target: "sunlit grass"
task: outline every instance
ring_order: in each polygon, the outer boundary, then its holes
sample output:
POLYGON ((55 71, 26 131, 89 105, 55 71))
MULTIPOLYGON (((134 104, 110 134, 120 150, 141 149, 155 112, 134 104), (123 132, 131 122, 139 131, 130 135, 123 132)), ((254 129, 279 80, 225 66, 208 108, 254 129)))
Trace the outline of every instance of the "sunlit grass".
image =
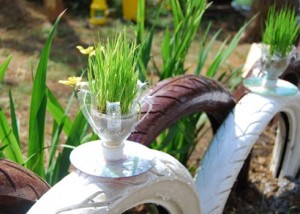
POLYGON ((105 43, 99 42, 95 45, 95 55, 90 55, 89 59, 88 78, 91 91, 96 95, 98 110, 104 114, 106 111, 106 106, 107 102, 120 102, 121 110, 122 114, 130 113, 131 108, 138 90, 138 72, 136 72, 136 67, 138 58, 136 54, 137 46, 135 42, 128 40, 125 29, 122 32, 116 35, 105 43))
POLYGON ((298 20, 294 9, 286 7, 288 6, 283 7, 278 13, 275 9, 274 4, 269 10, 267 19, 266 24, 266 28, 263 34, 263 44, 269 44, 270 48, 269 52, 271 56, 275 54, 279 54, 283 57, 287 55, 291 50, 297 38, 299 33, 299 29, 298 20))

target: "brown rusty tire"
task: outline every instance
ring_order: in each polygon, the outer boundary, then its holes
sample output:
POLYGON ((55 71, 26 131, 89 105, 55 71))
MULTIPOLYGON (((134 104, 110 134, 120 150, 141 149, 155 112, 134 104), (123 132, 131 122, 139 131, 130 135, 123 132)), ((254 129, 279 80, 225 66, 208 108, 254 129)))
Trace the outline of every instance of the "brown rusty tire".
POLYGON ((0 213, 14 214, 26 213, 29 209, 35 202, 38 199, 50 188, 48 184, 32 172, 29 170, 11 161, 3 159, 0 159, 0 213))
MULTIPOLYGON (((192 75, 183 75, 172 78, 170 78, 160 82, 151 88, 147 94, 150 98, 150 102, 152 103, 152 108, 147 116, 136 126, 136 131, 132 133, 128 140, 130 140, 141 143, 147 146, 164 130, 183 117, 198 112, 203 112, 207 114, 210 121, 213 132, 215 133, 218 128, 235 105, 234 99, 230 92, 219 83, 216 81, 202 76, 192 75)), ((149 108, 149 104, 145 101, 142 105, 142 114, 146 114, 149 108)))

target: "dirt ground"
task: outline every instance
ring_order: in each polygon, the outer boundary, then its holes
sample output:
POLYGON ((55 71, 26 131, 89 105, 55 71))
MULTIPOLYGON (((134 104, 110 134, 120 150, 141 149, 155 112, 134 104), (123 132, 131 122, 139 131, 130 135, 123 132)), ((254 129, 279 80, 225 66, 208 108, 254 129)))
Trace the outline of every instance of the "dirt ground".
POLYGON ((271 126, 271 124, 260 137, 252 150, 249 170, 248 181, 245 186, 240 186, 237 184, 231 194, 226 208, 224 213, 238 213, 265 214, 263 213, 272 214, 283 214, 287 213, 292 214, 300 214, 300 179, 275 178, 271 172, 270 169, 271 158, 275 140, 276 124, 271 126))
MULTIPOLYGON (((38 5, 30 2, 22 1, 18 1, 19 7, 8 0, 0 0, 0 64, 10 55, 14 56, 9 67, 3 83, 0 83, 0 105, 9 117, 9 99, 7 93, 11 88, 16 105, 17 116, 20 120, 21 138, 24 144, 27 142, 28 114, 29 109, 32 78, 32 73, 36 68, 40 52, 51 28, 51 23, 49 23, 45 15, 42 5, 38 5)), ((273 136, 274 130, 270 129, 265 132, 255 147, 252 156, 248 186, 241 188, 235 188, 230 197, 224 213, 300 213, 300 180, 291 181, 287 179, 277 179, 272 176, 268 168, 274 141, 273 136)), ((69 76, 78 75, 85 66, 86 58, 78 53, 75 47, 79 44, 85 46, 92 43, 96 34, 103 38, 111 33, 113 29, 125 24, 119 19, 110 19, 105 26, 91 28, 88 24, 88 18, 85 14, 73 13, 69 10, 64 16, 64 21, 59 24, 57 34, 53 42, 49 65, 49 70, 47 78, 47 83, 49 87, 54 93, 62 104, 65 106, 72 90, 57 83, 59 79, 65 79, 69 76)), ((235 20, 241 19, 241 15, 226 13, 228 17, 224 18, 220 18, 221 14, 211 12, 207 15, 205 21, 212 20, 216 23, 212 26, 216 30, 220 28, 225 29, 224 38, 228 35, 233 34, 237 28, 235 20)), ((237 49, 229 60, 228 64, 233 67, 241 66, 245 61, 250 44, 241 44, 237 49)), ((197 59, 196 54, 199 50, 197 40, 189 54, 187 65, 189 67, 193 67, 197 59)), ((159 50, 162 31, 158 31, 155 38, 153 51, 154 57, 159 58, 159 50)), ((198 158, 203 152, 203 148, 201 151, 197 151, 198 158)), ((71 114, 77 111, 75 105, 71 114)), ((46 132, 51 133, 50 126, 46 132)), ((243 23, 238 20, 238 24, 243 23)))

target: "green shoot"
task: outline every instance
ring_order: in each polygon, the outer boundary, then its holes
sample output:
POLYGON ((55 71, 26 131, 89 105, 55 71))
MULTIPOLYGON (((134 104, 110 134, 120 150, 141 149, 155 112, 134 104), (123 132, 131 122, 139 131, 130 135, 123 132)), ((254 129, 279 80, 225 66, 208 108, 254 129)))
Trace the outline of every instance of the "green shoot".
POLYGON ((272 57, 275 53, 284 58, 291 50, 296 40, 299 33, 299 27, 297 17, 294 10, 286 6, 282 8, 279 12, 276 12, 274 4, 269 10, 265 30, 263 34, 263 43, 269 45, 269 53, 272 57))
POLYGON ((12 58, 10 55, 0 66, 0 81, 2 81, 4 77, 4 75, 10 62, 12 58))
POLYGON ((104 114, 106 111, 106 106, 107 102, 120 102, 121 108, 121 113, 124 114, 130 113, 131 108, 133 104, 138 91, 138 73, 136 70, 138 60, 137 53, 137 46, 135 42, 129 42, 126 35, 126 31, 124 30, 118 35, 117 35, 112 39, 107 39, 107 43, 104 45, 99 41, 95 46, 95 54, 91 54, 89 57, 89 65, 88 78, 91 91, 96 97, 98 110, 104 114))

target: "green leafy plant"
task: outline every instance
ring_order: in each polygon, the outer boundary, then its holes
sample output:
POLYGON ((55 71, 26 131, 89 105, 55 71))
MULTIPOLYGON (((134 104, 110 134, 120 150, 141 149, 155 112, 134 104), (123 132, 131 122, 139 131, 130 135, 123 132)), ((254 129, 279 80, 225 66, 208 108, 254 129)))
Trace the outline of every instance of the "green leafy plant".
POLYGON ((171 0, 170 4, 172 11, 174 27, 174 32, 172 36, 169 28, 166 29, 164 39, 161 48, 163 63, 162 69, 159 73, 160 79, 164 79, 172 76, 179 75, 185 73, 184 62, 191 44, 196 34, 200 24, 207 5, 205 0, 197 1, 187 1, 185 5, 185 11, 183 11, 178 0, 171 0))
MULTIPOLYGON (((164 38, 161 47, 161 52, 163 63, 161 68, 156 67, 156 73, 160 80, 185 73, 187 69, 184 65, 188 52, 197 33, 205 10, 209 6, 205 0, 195 1, 191 0, 183 2, 178 0, 169 0, 169 4, 172 12, 174 27, 173 31, 168 28, 165 31, 164 38)), ((194 73, 198 75, 202 75, 222 81, 229 86, 231 83, 236 86, 242 80, 238 75, 240 70, 230 73, 221 69, 230 55, 237 46, 240 39, 245 29, 252 20, 249 20, 237 33, 233 38, 226 39, 219 48, 212 61, 208 66, 207 70, 204 74, 204 66, 207 62, 208 57, 214 46, 221 32, 220 30, 210 37, 211 24, 208 26, 200 40, 200 50, 198 54, 198 63, 194 73)), ((171 154, 178 159, 181 163, 186 164, 197 142, 196 134, 204 132, 204 125, 207 121, 206 115, 201 113, 186 117, 172 126, 158 137, 156 141, 151 144, 152 148, 171 154)), ((153 26, 146 35, 143 23, 145 22, 142 15, 137 23, 137 35, 139 35, 139 41, 151 45, 153 37, 153 26)), ((151 52, 145 52, 140 56, 146 59, 150 59, 151 52), (143 54, 150 54, 145 57, 143 54)), ((142 68, 146 68, 150 60, 143 60, 142 68)), ((143 10, 143 0, 139 0, 139 9, 143 10)))
POLYGON ((135 42, 129 42, 125 29, 123 31, 111 39, 107 39, 106 45, 99 42, 95 45, 95 53, 89 55, 88 80, 91 91, 96 95, 98 110, 104 114, 106 111, 106 102, 120 102, 121 112, 123 114, 129 113, 138 92, 138 72, 136 72, 136 68, 138 60, 137 53, 137 46, 135 42))
MULTIPOLYGON (((2 109, 0 109, 0 157, 5 157, 24 165, 35 172, 52 185, 68 174, 70 164, 69 157, 71 149, 82 143, 97 138, 88 131, 88 123, 80 111, 73 120, 67 115, 74 96, 73 94, 66 109, 63 108, 46 84, 47 65, 49 58, 51 45, 60 17, 59 17, 48 37, 41 55, 38 68, 35 74, 30 106, 28 154, 23 155, 19 135, 13 97, 10 92, 11 122, 8 121, 2 109), (46 124, 52 126, 51 143, 45 144, 45 131, 46 111, 48 111, 53 119, 53 124, 46 124), (62 142, 62 135, 66 136, 66 141, 62 142)), ((170 0, 170 5, 172 10, 174 22, 174 31, 167 28, 161 49, 163 57, 163 66, 158 72, 160 80, 172 76, 185 73, 184 63, 190 46, 195 37, 201 21, 202 16, 206 7, 206 1, 187 1, 183 8, 178 0, 170 0)), ((158 137, 157 144, 152 146, 176 156, 184 164, 195 146, 195 134, 201 126, 197 125, 202 120, 203 116, 199 114, 185 118, 158 137)), ((111 54, 113 49, 118 49, 118 54, 137 58, 127 64, 123 65, 114 71, 122 78, 122 72, 132 72, 137 69, 143 81, 147 78, 147 66, 151 59, 151 53, 152 43, 155 31, 155 25, 148 30, 144 27, 144 13, 138 13, 137 36, 136 41, 125 47, 126 42, 119 44, 118 48, 110 46, 111 54), (119 49, 126 48, 126 54, 119 49), (133 69, 130 71, 125 67, 133 69)), ((238 33, 229 43, 225 42, 212 64, 209 73, 210 77, 216 77, 220 67, 226 60, 236 45, 241 33, 238 33)), ((218 35, 212 37, 210 42, 208 36, 209 28, 200 43, 199 64, 195 73, 201 74, 205 62, 214 42, 218 35)), ((116 55, 104 59, 103 50, 107 51, 100 42, 95 48, 96 55, 98 50, 99 62, 116 62, 116 55)), ((108 81, 103 81, 118 91, 117 99, 107 101, 121 101, 119 97, 122 92, 127 96, 126 91, 119 91, 129 83, 126 81, 117 86, 108 81)), ((92 66, 89 74, 94 80, 97 74, 100 79, 101 73, 95 74, 92 66)), ((138 74, 130 75, 130 81, 136 84, 138 74)), ((139 0, 139 8, 145 9, 144 0, 139 0)), ((118 37, 112 38, 111 43, 118 41, 118 37)), ((3 73, 8 64, 0 67, 3 73)), ((91 60, 97 60, 96 56, 91 55, 91 60)), ((124 41, 124 33, 119 40, 124 41)), ((220 75, 223 78, 231 75, 220 75)), ((91 81, 92 86, 96 84, 91 81)))
POLYGON ((291 50, 299 34, 300 26, 299 26, 297 17, 294 9, 290 8, 286 6, 282 8, 279 12, 277 12, 274 4, 269 10, 266 23, 266 27, 263 36, 263 43, 269 45, 269 52, 271 56, 277 54, 282 57, 285 57, 291 50))
MULTIPOLYGON (((30 106, 28 151, 27 155, 23 154, 18 129, 13 97, 9 91, 11 124, 7 119, 2 109, 0 107, 0 157, 7 158, 20 164, 35 172, 41 177, 45 179, 50 184, 54 184, 68 174, 70 164, 69 157, 71 149, 79 145, 86 140, 94 139, 95 135, 88 134, 88 124, 81 112, 78 113, 73 121, 68 117, 68 111, 73 100, 74 95, 71 96, 69 103, 66 109, 61 106, 56 98, 46 84, 46 79, 47 67, 51 45, 58 23, 62 15, 62 13, 58 18, 53 27, 46 42, 39 61, 39 65, 35 74, 32 93, 31 97, 32 101, 30 106), (49 112, 53 119, 51 141, 49 145, 45 145, 45 133, 44 133, 46 117, 46 110, 49 112), (62 145, 61 138, 63 134, 67 139, 62 145)), ((0 66, 1 72, 4 73, 8 66, 10 58, 0 66)))
POLYGON ((137 67, 139 75, 139 79, 144 82, 147 78, 147 66, 151 58, 151 50, 155 29, 155 27, 161 10, 159 10, 156 16, 154 23, 148 33, 145 32, 145 0, 138 0, 137 20, 137 24, 135 29, 136 31, 136 42, 137 42, 140 55, 139 55, 137 67))

